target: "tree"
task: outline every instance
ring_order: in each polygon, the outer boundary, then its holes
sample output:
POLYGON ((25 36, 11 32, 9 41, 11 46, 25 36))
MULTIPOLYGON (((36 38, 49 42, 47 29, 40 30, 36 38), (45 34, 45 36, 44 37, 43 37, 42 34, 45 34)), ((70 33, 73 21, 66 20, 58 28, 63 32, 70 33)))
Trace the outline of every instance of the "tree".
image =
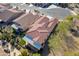
POLYGON ((1 30, 3 36, 2 37, 3 40, 7 40, 8 42, 12 39, 12 35, 15 35, 13 33, 13 29, 11 27, 7 26, 6 26, 2 28, 2 32, 1 30))

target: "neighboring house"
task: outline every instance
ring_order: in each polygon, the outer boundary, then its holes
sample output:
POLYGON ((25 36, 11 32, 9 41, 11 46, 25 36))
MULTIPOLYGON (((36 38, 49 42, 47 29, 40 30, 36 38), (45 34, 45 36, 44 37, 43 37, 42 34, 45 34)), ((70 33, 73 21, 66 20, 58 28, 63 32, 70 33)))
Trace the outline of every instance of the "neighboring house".
POLYGON ((31 25, 29 30, 27 31, 25 36, 22 38, 28 42, 28 46, 32 49, 36 51, 40 50, 43 46, 48 37, 57 24, 58 23, 58 19, 50 18, 52 19, 50 19, 45 16, 43 16, 40 18, 35 22, 33 22, 35 23, 31 25))
POLYGON ((8 9, 13 8, 9 5, 11 4, 5 3, 0 3, 0 8, 8 9))
POLYGON ((12 22, 12 20, 16 19, 18 17, 24 13, 25 12, 13 9, 4 9, 0 11, 0 21, 8 23, 12 22))
POLYGON ((15 23, 11 26, 16 29, 21 28, 25 31, 26 30, 31 26, 29 25, 31 25, 41 17, 42 16, 37 15, 39 14, 34 14, 29 12, 27 13, 26 13, 19 17, 13 21, 15 23))

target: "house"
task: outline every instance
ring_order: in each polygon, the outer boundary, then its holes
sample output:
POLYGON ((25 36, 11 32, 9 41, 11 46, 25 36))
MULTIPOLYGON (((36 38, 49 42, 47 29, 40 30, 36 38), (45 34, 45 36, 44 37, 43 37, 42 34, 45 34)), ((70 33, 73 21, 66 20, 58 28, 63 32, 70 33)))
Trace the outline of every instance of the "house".
POLYGON ((9 5, 11 4, 5 3, 7 4, 3 3, 0 3, 0 8, 8 9, 13 8, 9 5))
POLYGON ((18 17, 24 13, 25 12, 13 9, 4 9, 0 10, 0 21, 8 23, 12 22, 12 20, 16 19, 18 17))
POLYGON ((31 25, 29 29, 26 33, 26 34, 23 38, 24 40, 28 42, 28 46, 32 49, 36 51, 40 50, 43 46, 48 37, 54 28, 57 24, 58 23, 58 19, 54 18, 49 19, 48 17, 44 16, 40 17, 36 22, 33 22, 35 23, 31 25))
POLYGON ((15 29, 22 28, 24 31, 28 29, 30 26, 31 25, 37 20, 42 16, 37 15, 39 14, 34 14, 29 12, 27 13, 26 13, 19 17, 13 21, 15 23, 11 26, 15 29))

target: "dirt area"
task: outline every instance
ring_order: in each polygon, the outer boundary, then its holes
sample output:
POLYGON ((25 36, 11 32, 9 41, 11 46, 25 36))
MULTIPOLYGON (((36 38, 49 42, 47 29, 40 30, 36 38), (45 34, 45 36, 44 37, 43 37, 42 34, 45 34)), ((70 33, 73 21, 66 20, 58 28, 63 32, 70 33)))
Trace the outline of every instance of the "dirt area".
POLYGON ((0 44, 0 56, 19 56, 17 55, 21 54, 19 50, 15 49, 17 48, 12 49, 10 43, 6 44, 10 47, 7 48, 10 50, 10 53, 8 53, 4 52, 3 48, 0 44))
POLYGON ((7 52, 6 54, 1 46, 0 47, 0 56, 7 56, 7 52))
POLYGON ((11 43, 8 43, 9 47, 8 47, 10 50, 10 56, 17 56, 21 54, 20 51, 15 48, 12 49, 11 47, 13 47, 9 44, 11 43))
POLYGON ((10 54, 10 56, 17 56, 21 54, 20 51, 18 51, 15 47, 14 52, 13 50, 10 54))
POLYGON ((67 37, 64 39, 59 40, 61 41, 61 46, 58 50, 54 51, 55 50, 49 52, 51 53, 48 53, 48 56, 64 56, 65 52, 69 52, 67 53, 71 54, 71 52, 76 53, 77 52, 78 54, 79 50, 79 37, 74 36, 71 32, 68 32, 67 37))

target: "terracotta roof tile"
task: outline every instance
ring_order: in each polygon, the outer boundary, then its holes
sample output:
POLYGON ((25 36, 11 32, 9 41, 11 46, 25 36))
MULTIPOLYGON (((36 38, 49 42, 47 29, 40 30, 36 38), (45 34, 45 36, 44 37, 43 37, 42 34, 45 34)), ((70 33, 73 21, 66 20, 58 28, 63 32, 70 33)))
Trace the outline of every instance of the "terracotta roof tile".
POLYGON ((24 12, 20 11, 17 11, 9 9, 5 10, 2 11, 4 12, 0 12, 0 18, 1 20, 6 22, 7 21, 13 19, 14 19, 19 16, 24 12))
POLYGON ((50 19, 46 18, 48 17, 42 16, 44 17, 39 18, 28 31, 29 32, 25 33, 31 36, 32 36, 34 41, 37 41, 41 44, 43 44, 46 40, 50 33, 56 25, 58 22, 58 20, 56 19, 51 19, 51 22, 50 19), (35 25, 36 25, 36 26, 35 27, 35 25))
POLYGON ((38 14, 34 15, 31 13, 26 14, 28 13, 25 14, 18 18, 13 22, 16 22, 18 25, 19 23, 23 30, 24 29, 25 30, 30 27, 31 23, 32 24, 42 16, 36 15, 38 14))

